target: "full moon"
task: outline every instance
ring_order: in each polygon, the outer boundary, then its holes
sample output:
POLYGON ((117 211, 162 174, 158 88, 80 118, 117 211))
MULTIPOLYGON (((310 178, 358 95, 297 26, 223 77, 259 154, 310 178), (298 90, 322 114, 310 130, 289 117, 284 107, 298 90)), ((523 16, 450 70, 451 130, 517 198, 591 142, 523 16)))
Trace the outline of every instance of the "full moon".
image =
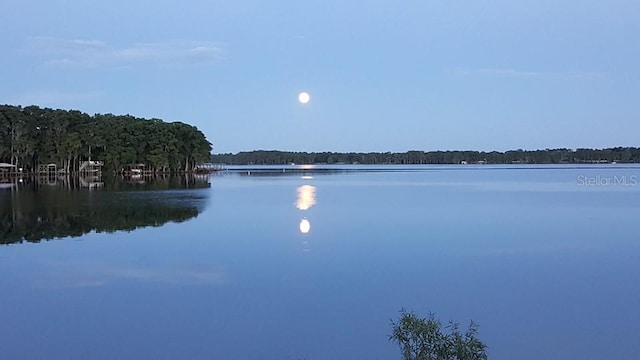
POLYGON ((310 95, 306 92, 302 92, 298 95, 298 99, 301 104, 307 104, 310 100, 310 95))

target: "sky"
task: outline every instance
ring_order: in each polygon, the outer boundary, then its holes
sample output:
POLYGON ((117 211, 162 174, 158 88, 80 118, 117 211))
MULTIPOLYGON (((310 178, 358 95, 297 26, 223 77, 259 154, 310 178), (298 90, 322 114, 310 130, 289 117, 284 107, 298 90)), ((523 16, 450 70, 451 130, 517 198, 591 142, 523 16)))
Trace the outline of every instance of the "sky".
POLYGON ((0 14, 0 103, 80 110, 90 114, 109 113, 184 122, 197 126, 213 145, 213 153, 259 150, 362 152, 403 152, 409 150, 490 150, 639 146, 640 119, 640 2, 636 0, 538 0, 534 1, 420 0, 318 0, 296 1, 238 0, 168 1, 4 0, 0 14), (304 106, 296 100, 301 90, 311 94, 311 101, 304 106))

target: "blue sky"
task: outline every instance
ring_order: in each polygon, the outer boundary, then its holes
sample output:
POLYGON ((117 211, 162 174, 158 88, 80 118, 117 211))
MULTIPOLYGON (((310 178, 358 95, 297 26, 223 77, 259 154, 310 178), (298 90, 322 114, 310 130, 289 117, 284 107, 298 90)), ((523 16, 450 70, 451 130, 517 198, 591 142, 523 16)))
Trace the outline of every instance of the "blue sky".
POLYGON ((166 1, 113 0, 109 2, 21 0, 6 0, 0 13, 0 103, 53 107, 95 113, 129 114, 190 123, 202 130, 218 152, 269 149, 309 151, 503 150, 524 148, 639 146, 640 126, 640 3, 636 0, 586 1, 427 1, 423 0, 319 1, 166 1), (313 99, 306 106, 296 102, 299 91, 308 91, 313 99))

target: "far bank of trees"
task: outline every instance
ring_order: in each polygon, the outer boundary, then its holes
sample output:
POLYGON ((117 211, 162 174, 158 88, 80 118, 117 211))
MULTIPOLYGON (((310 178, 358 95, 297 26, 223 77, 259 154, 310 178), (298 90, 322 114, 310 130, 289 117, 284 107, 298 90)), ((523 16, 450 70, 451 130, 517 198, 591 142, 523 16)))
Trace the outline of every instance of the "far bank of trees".
POLYGON ((202 132, 195 127, 181 122, 167 123, 157 119, 143 119, 128 115, 98 114, 91 116, 80 111, 43 108, 36 106, 22 106, 0 105, 0 161, 12 164, 27 171, 36 171, 38 166, 52 163, 69 172, 77 171, 82 161, 90 160, 103 161, 106 170, 118 172, 127 164, 145 164, 148 170, 160 172, 192 171, 196 164, 209 161, 211 146, 202 132))
POLYGON ((280 165, 293 163, 298 164, 458 164, 462 163, 513 164, 552 164, 575 163, 605 163, 609 162, 630 163, 640 163, 640 148, 630 147, 618 147, 605 149, 575 149, 515 150, 503 152, 494 151, 490 152, 468 151, 410 151, 402 153, 394 153, 390 152, 380 153, 371 152, 367 153, 302 152, 262 151, 240 152, 236 154, 216 154, 211 156, 211 162, 233 165, 280 165))

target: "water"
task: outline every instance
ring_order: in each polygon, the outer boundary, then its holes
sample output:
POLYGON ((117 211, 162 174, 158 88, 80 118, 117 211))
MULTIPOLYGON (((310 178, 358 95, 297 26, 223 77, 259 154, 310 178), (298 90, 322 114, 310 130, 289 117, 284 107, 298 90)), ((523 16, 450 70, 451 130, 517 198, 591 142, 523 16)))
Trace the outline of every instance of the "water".
POLYGON ((98 190, 66 190, 56 187, 41 187, 35 192, 26 187, 0 189, 1 216, 5 246, 0 246, 0 351, 1 358, 62 359, 399 359, 399 350, 388 340, 390 321, 404 307, 424 316, 431 310, 444 322, 455 320, 465 325, 471 318, 481 326, 479 336, 489 347, 489 359, 634 359, 640 357, 640 241, 637 234, 640 209, 640 166, 515 166, 362 167, 338 166, 310 169, 300 167, 238 168, 204 182, 183 182, 173 186, 107 186, 98 190), (18 243, 15 237, 34 232, 5 231, 15 218, 24 230, 44 221, 62 226, 40 226, 40 234, 53 234, 56 240, 18 243), (68 219, 82 218, 82 232, 68 225, 68 219))

